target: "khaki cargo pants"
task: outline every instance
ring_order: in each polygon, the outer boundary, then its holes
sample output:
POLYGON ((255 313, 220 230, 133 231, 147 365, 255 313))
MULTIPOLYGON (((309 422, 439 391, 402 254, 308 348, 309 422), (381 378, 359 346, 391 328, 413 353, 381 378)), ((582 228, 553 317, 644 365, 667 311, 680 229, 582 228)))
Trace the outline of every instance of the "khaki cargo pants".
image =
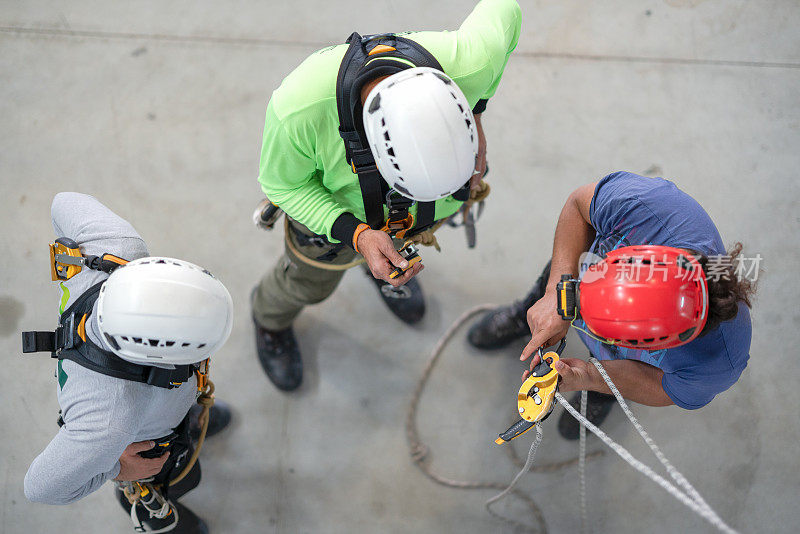
MULTIPOLYGON (((282 330, 289 327, 305 306, 321 302, 333 293, 344 275, 344 270, 335 271, 322 269, 304 263, 286 246, 283 254, 271 271, 264 275, 255 292, 253 300, 253 310, 254 318, 262 327, 273 331, 282 330)), ((307 258, 317 259, 324 255, 324 261, 333 265, 342 265, 350 263, 360 256, 349 247, 338 244, 331 244, 317 236, 305 226, 286 217, 285 224, 292 225, 287 234, 295 249, 307 258), (300 233, 318 244, 309 243, 299 244, 295 231, 300 233)))

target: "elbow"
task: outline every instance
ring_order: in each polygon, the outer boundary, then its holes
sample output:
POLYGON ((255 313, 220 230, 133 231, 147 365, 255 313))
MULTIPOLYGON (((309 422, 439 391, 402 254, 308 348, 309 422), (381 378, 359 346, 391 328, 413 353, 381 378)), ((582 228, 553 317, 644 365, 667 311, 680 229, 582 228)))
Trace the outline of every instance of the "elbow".
POLYGON ((56 491, 58 484, 48 484, 46 478, 40 474, 32 473, 30 469, 24 478, 24 495, 31 502, 50 505, 65 505, 70 504, 80 499, 81 495, 80 491, 65 495, 65 494, 56 491))
POLYGON ((58 233, 61 223, 64 219, 65 215, 70 213, 73 209, 78 199, 88 197, 88 195, 74 192, 60 192, 55 195, 51 204, 51 220, 58 233))
POLYGON ((83 196, 79 193, 71 192, 58 192, 53 198, 51 205, 51 216, 52 216, 58 213, 62 210, 64 206, 70 204, 77 196, 83 196))
POLYGON ((31 477, 30 470, 24 480, 24 493, 26 498, 31 502, 45 504, 66 504, 48 488, 46 484, 42 484, 40 480, 35 480, 35 477, 31 477))

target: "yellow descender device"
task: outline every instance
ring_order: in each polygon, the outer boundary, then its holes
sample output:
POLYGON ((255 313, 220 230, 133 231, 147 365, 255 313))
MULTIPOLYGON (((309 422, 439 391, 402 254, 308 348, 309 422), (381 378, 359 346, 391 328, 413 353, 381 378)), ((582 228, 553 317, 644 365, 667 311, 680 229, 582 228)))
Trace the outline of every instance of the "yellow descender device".
POLYGON ((555 404, 555 394, 558 389, 559 377, 554 365, 560 358, 566 344, 565 338, 555 351, 549 351, 543 354, 539 348, 540 361, 519 389, 517 400, 518 404, 518 411, 521 418, 495 440, 496 445, 506 443, 520 436, 535 425, 548 417, 552 411, 555 404))

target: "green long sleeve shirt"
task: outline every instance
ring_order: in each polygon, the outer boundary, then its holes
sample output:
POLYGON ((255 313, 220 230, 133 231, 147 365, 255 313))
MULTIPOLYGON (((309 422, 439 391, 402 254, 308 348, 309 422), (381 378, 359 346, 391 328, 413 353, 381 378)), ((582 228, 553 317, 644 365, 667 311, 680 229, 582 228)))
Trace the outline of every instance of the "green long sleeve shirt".
MULTIPOLYGON (((259 182, 268 198, 292 218, 333 242, 339 242, 330 234, 333 223, 342 214, 348 212, 363 221, 365 216, 358 178, 346 162, 344 145, 338 133, 339 124, 336 101, 336 83, 339 66, 349 45, 341 44, 322 49, 314 53, 284 79, 280 86, 274 91, 267 107, 260 164, 259 182)), ((521 9, 515 0, 481 0, 457 31, 401 33, 404 37, 414 40, 428 50, 461 89, 471 106, 494 95, 509 57, 517 44, 521 27, 521 9)), ((455 213, 462 203, 450 197, 435 202, 435 219, 439 220, 455 213)))

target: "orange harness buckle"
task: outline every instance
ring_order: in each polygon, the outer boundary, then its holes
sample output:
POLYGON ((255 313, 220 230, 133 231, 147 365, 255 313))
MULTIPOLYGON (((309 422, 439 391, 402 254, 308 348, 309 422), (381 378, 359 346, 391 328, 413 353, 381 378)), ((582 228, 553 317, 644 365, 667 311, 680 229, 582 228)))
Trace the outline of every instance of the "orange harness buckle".
POLYGON ((413 227, 414 222, 414 218, 412 214, 408 214, 407 218, 396 220, 387 220, 384 226, 381 230, 393 237, 399 239, 403 239, 407 231, 413 227))

